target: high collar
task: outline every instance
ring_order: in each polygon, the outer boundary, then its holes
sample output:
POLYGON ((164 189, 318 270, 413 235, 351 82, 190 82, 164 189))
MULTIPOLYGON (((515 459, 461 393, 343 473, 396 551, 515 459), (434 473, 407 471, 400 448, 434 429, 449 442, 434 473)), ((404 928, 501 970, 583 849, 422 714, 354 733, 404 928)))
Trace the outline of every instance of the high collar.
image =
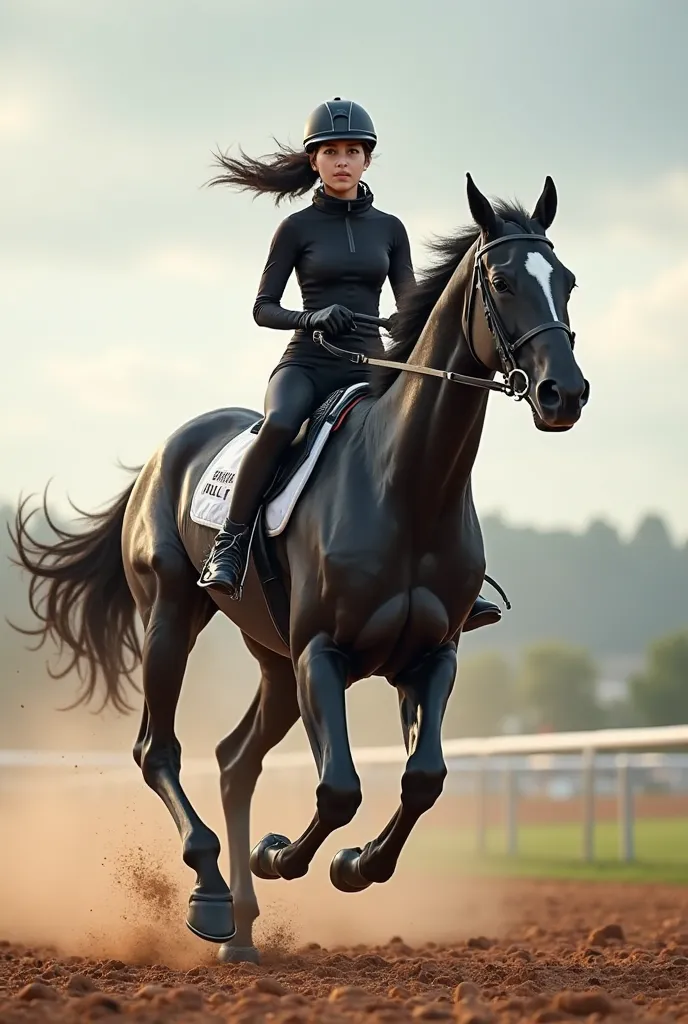
POLYGON ((343 216, 359 214, 369 209, 372 205, 374 197, 369 187, 361 181, 358 186, 358 197, 353 200, 344 200, 328 195, 322 185, 316 189, 313 196, 313 204, 321 211, 330 214, 343 216))

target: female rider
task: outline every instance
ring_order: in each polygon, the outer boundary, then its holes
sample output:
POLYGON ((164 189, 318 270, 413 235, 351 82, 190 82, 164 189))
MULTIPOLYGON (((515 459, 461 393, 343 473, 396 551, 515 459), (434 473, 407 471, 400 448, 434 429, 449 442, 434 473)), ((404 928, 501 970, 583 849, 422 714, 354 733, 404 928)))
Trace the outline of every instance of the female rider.
MULTIPOLYGON (((397 305, 403 289, 415 283, 407 231, 399 218, 375 209, 371 189, 361 180, 378 140, 370 115, 358 104, 338 97, 315 108, 306 124, 302 151, 283 147, 268 160, 219 157, 224 172, 211 183, 226 183, 259 193, 273 193, 277 201, 303 195, 319 182, 310 206, 285 218, 274 235, 254 306, 254 320, 262 327, 295 331, 270 377, 264 401, 264 419, 254 441, 244 456, 234 484, 228 515, 202 568, 198 586, 217 588, 236 600, 241 597, 254 522, 265 490, 278 469, 281 459, 305 422, 332 392, 367 378, 368 368, 337 358, 313 343, 312 332, 317 329, 337 338, 341 347, 379 357, 385 353, 377 327, 354 323, 354 312, 379 317, 379 299, 385 279, 389 279, 397 305), (295 271, 301 291, 304 312, 287 310, 280 304, 289 276, 295 271)), ((464 628, 473 628, 501 618, 498 607, 479 597, 464 628)))

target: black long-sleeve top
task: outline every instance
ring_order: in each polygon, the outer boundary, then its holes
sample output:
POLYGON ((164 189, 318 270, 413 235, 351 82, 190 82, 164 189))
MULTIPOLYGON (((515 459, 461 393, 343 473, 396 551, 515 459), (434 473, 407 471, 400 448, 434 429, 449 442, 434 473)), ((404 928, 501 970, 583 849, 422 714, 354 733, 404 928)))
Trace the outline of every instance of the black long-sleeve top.
MULTIPOLYGON (((407 232, 400 219, 373 207, 373 196, 367 186, 359 186, 359 198, 350 201, 329 197, 321 188, 315 191, 312 204, 284 219, 274 235, 261 280, 253 312, 257 325, 274 329, 294 330, 294 334, 280 362, 330 363, 333 357, 313 344, 311 335, 298 327, 302 312, 321 309, 337 302, 355 312, 379 317, 379 301, 384 282, 388 277, 397 303, 403 289, 415 281, 407 232), (301 290, 303 311, 286 310, 280 303, 289 278, 294 270, 301 290)), ((378 328, 358 323, 356 335, 339 335, 335 343, 349 350, 377 354, 382 347, 378 328)))

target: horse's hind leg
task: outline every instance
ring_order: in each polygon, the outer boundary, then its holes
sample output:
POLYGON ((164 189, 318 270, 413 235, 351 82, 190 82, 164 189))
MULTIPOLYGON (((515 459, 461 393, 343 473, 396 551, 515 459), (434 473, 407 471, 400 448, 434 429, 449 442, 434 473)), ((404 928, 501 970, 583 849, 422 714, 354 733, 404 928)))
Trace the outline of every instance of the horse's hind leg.
POLYGON ((221 943, 230 939, 235 931, 231 893, 218 868, 220 841, 198 816, 180 784, 181 748, 174 729, 176 710, 189 654, 200 631, 209 619, 207 596, 195 586, 195 573, 185 554, 168 545, 150 559, 149 571, 142 580, 152 599, 150 611, 144 618, 145 632, 143 655, 143 688, 147 714, 145 739, 138 738, 133 755, 140 764, 145 781, 161 798, 171 813, 183 841, 183 860, 196 872, 197 880, 190 897, 186 924, 194 934, 209 941, 221 943))
POLYGON ((138 734, 134 745, 133 752, 134 761, 140 769, 141 767, 144 746, 148 728, 149 717, 147 706, 144 699, 142 712, 142 716, 138 734))
POLYGON ((244 634, 246 645, 260 663, 262 675, 259 689, 244 717, 233 731, 217 745, 216 754, 221 773, 221 794, 227 829, 230 861, 230 885, 233 895, 237 932, 231 942, 221 947, 218 956, 224 962, 250 961, 258 962, 258 953, 253 944, 252 929, 259 912, 250 865, 250 815, 251 803, 265 754, 283 739, 299 717, 294 670, 290 660, 265 649, 244 634))
POLYGON ((330 870, 331 882, 344 892, 360 891, 374 882, 386 882, 393 874, 401 851, 419 817, 432 807, 441 794, 447 771, 441 745, 441 727, 447 702, 453 687, 456 671, 456 645, 452 642, 439 649, 410 671, 401 674, 393 680, 399 693, 404 739, 409 756, 402 779, 400 807, 378 838, 368 843, 364 849, 345 849, 338 852, 333 859, 330 870))

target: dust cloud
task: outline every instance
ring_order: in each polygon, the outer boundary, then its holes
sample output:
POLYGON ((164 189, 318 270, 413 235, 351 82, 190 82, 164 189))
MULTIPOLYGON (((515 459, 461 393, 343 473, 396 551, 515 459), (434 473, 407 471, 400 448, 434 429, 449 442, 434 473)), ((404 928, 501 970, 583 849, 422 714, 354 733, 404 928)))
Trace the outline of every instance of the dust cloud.
MULTIPOLYGON (((196 878, 181 860, 181 844, 168 812, 132 763, 130 770, 77 768, 5 770, 0 776, 0 811, 4 824, 4 842, 0 846, 0 937, 16 942, 54 947, 63 954, 114 958, 135 963, 163 962, 179 969, 213 961, 216 948, 193 937, 184 926, 186 901, 196 878)), ((358 894, 340 894, 329 882, 329 861, 341 846, 361 846, 379 832, 398 802, 398 778, 376 781, 361 770, 365 801, 353 823, 329 839, 303 880, 255 883, 261 910, 255 936, 262 950, 283 954, 309 943, 352 946, 385 942, 396 934, 412 945, 426 941, 454 941, 475 933, 494 934, 504 926, 506 910, 496 883, 487 899, 483 886, 478 897, 469 880, 462 880, 458 863, 455 878, 433 871, 433 865, 413 854, 413 837, 392 881, 358 894)), ((285 771, 266 770, 259 781, 251 824, 252 842, 268 831, 278 831, 295 838, 309 823, 315 804, 315 769, 285 771)), ((187 792, 200 815, 222 838, 222 870, 229 879, 225 834, 217 773, 197 774, 182 775, 187 792)), ((432 826, 433 810, 418 823, 417 834, 432 826)))

